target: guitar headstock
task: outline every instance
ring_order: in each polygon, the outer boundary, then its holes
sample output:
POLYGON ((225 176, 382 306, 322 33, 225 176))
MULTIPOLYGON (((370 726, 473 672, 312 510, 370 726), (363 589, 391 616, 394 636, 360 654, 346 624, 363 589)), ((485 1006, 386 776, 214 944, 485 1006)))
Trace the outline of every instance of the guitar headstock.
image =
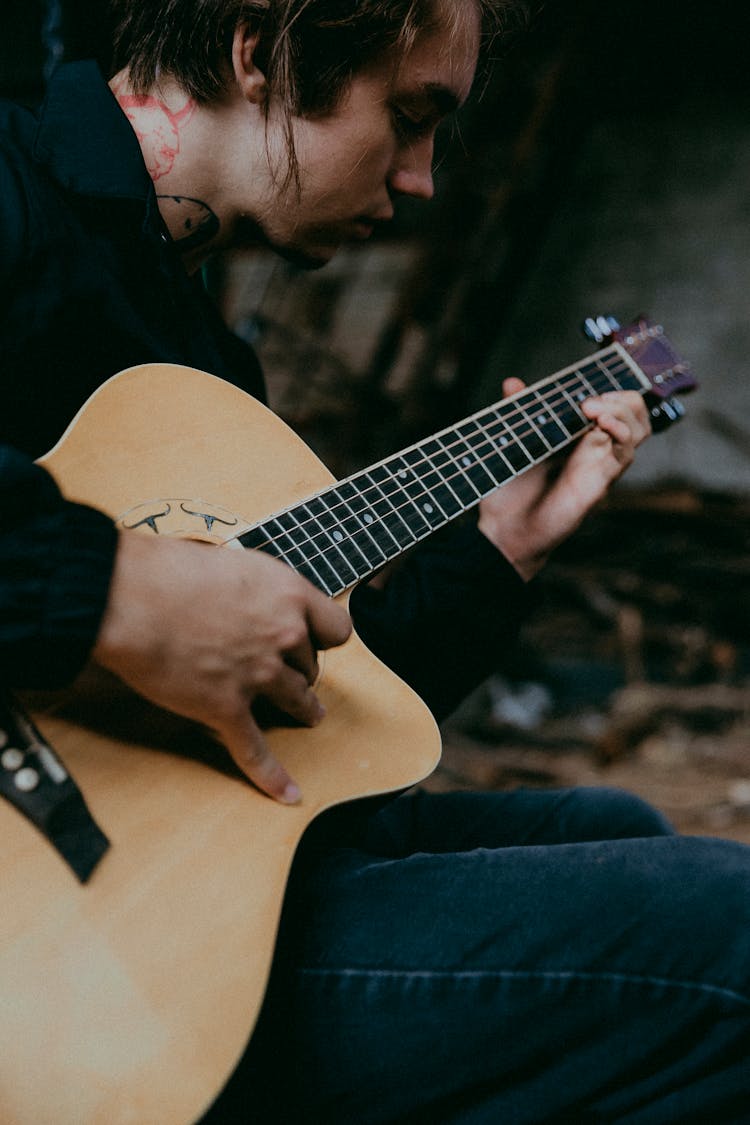
POLYGON ((680 355, 665 335, 662 326, 642 316, 623 329, 612 317, 600 317, 586 319, 584 331, 588 338, 605 348, 615 341, 626 350, 650 383, 650 390, 645 393, 653 429, 658 432, 683 416, 684 408, 673 396, 686 393, 696 388, 697 383, 691 372, 690 366, 680 355))
POLYGON ((588 318, 584 325, 584 333, 602 347, 617 341, 628 352, 651 384, 651 392, 656 398, 664 400, 673 395, 686 393, 696 388, 697 383, 691 372, 690 366, 676 350, 664 333, 662 326, 644 317, 640 317, 630 325, 622 327, 611 317, 588 318))

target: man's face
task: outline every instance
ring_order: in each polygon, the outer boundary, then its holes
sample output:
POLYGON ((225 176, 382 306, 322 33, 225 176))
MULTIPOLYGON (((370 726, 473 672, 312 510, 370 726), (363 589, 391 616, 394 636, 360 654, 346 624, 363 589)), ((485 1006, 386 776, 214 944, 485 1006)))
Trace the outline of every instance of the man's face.
MULTIPOLYGON (((476 68, 479 38, 479 16, 474 10, 456 35, 443 31, 422 35, 397 69, 386 59, 356 75, 335 110, 321 118, 295 118, 294 133, 299 169, 299 193, 294 184, 282 190, 278 176, 273 180, 259 220, 266 239, 280 254, 312 267, 326 263, 344 242, 368 238, 376 226, 393 218, 393 199, 400 195, 429 199, 433 194, 432 163, 435 130, 442 119, 464 102, 470 90, 476 68)), ((281 151, 280 123, 271 121, 281 151)))

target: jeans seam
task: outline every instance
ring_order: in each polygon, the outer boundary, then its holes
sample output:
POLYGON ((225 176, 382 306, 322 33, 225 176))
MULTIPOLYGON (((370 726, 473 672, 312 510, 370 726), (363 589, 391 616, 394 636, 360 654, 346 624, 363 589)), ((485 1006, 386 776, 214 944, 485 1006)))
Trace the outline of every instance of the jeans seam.
POLYGON ((297 968, 298 975, 307 976, 423 978, 428 979, 476 979, 487 978, 505 980, 566 980, 575 981, 620 983, 664 987, 685 991, 704 992, 736 1002, 742 1007, 750 1007, 750 998, 730 989, 715 985, 692 981, 675 980, 646 975, 608 972, 555 971, 547 970, 437 970, 383 969, 363 969, 357 968, 331 969, 312 967, 297 968))

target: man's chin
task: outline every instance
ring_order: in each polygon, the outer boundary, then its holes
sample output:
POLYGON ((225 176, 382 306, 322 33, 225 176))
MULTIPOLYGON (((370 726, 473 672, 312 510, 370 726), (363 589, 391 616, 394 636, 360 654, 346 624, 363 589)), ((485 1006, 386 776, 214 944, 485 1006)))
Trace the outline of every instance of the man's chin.
POLYGON ((237 248, 249 248, 260 245, 269 248, 285 260, 302 269, 313 270, 322 268, 334 257, 341 244, 339 240, 327 240, 322 231, 319 239, 312 237, 304 242, 282 242, 268 235, 259 224, 245 216, 236 224, 233 242, 237 248))
POLYGON ((317 270, 328 264, 338 250, 338 246, 325 250, 316 248, 310 249, 269 244, 278 255, 298 268, 308 270, 317 270))

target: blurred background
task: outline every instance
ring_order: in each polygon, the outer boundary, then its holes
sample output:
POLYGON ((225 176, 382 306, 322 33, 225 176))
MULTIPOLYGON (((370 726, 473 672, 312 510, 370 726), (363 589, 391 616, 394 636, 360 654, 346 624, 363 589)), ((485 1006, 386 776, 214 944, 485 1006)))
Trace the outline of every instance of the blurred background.
MULTIPOLYGON (((346 250, 324 270, 304 274, 262 252, 232 254, 213 264, 206 279, 231 326, 259 350, 267 372, 272 402, 339 476, 366 465, 498 398, 505 374, 535 381, 594 351, 579 330, 586 316, 606 314, 626 323, 644 312, 663 325, 700 380, 683 421, 646 445, 636 465, 578 535, 560 550, 540 581, 540 603, 517 645, 499 640, 498 670, 444 727, 445 753, 431 788, 614 783, 640 793, 664 809, 682 830, 750 840, 750 321, 750 9, 747 5, 553 0, 536 6, 499 57, 492 79, 439 141, 434 202, 400 206, 394 228, 374 242, 346 250)), ((42 96, 47 77, 62 60, 93 55, 108 67, 110 32, 103 0, 4 0, 0 58, 0 93, 32 102, 42 96)))

